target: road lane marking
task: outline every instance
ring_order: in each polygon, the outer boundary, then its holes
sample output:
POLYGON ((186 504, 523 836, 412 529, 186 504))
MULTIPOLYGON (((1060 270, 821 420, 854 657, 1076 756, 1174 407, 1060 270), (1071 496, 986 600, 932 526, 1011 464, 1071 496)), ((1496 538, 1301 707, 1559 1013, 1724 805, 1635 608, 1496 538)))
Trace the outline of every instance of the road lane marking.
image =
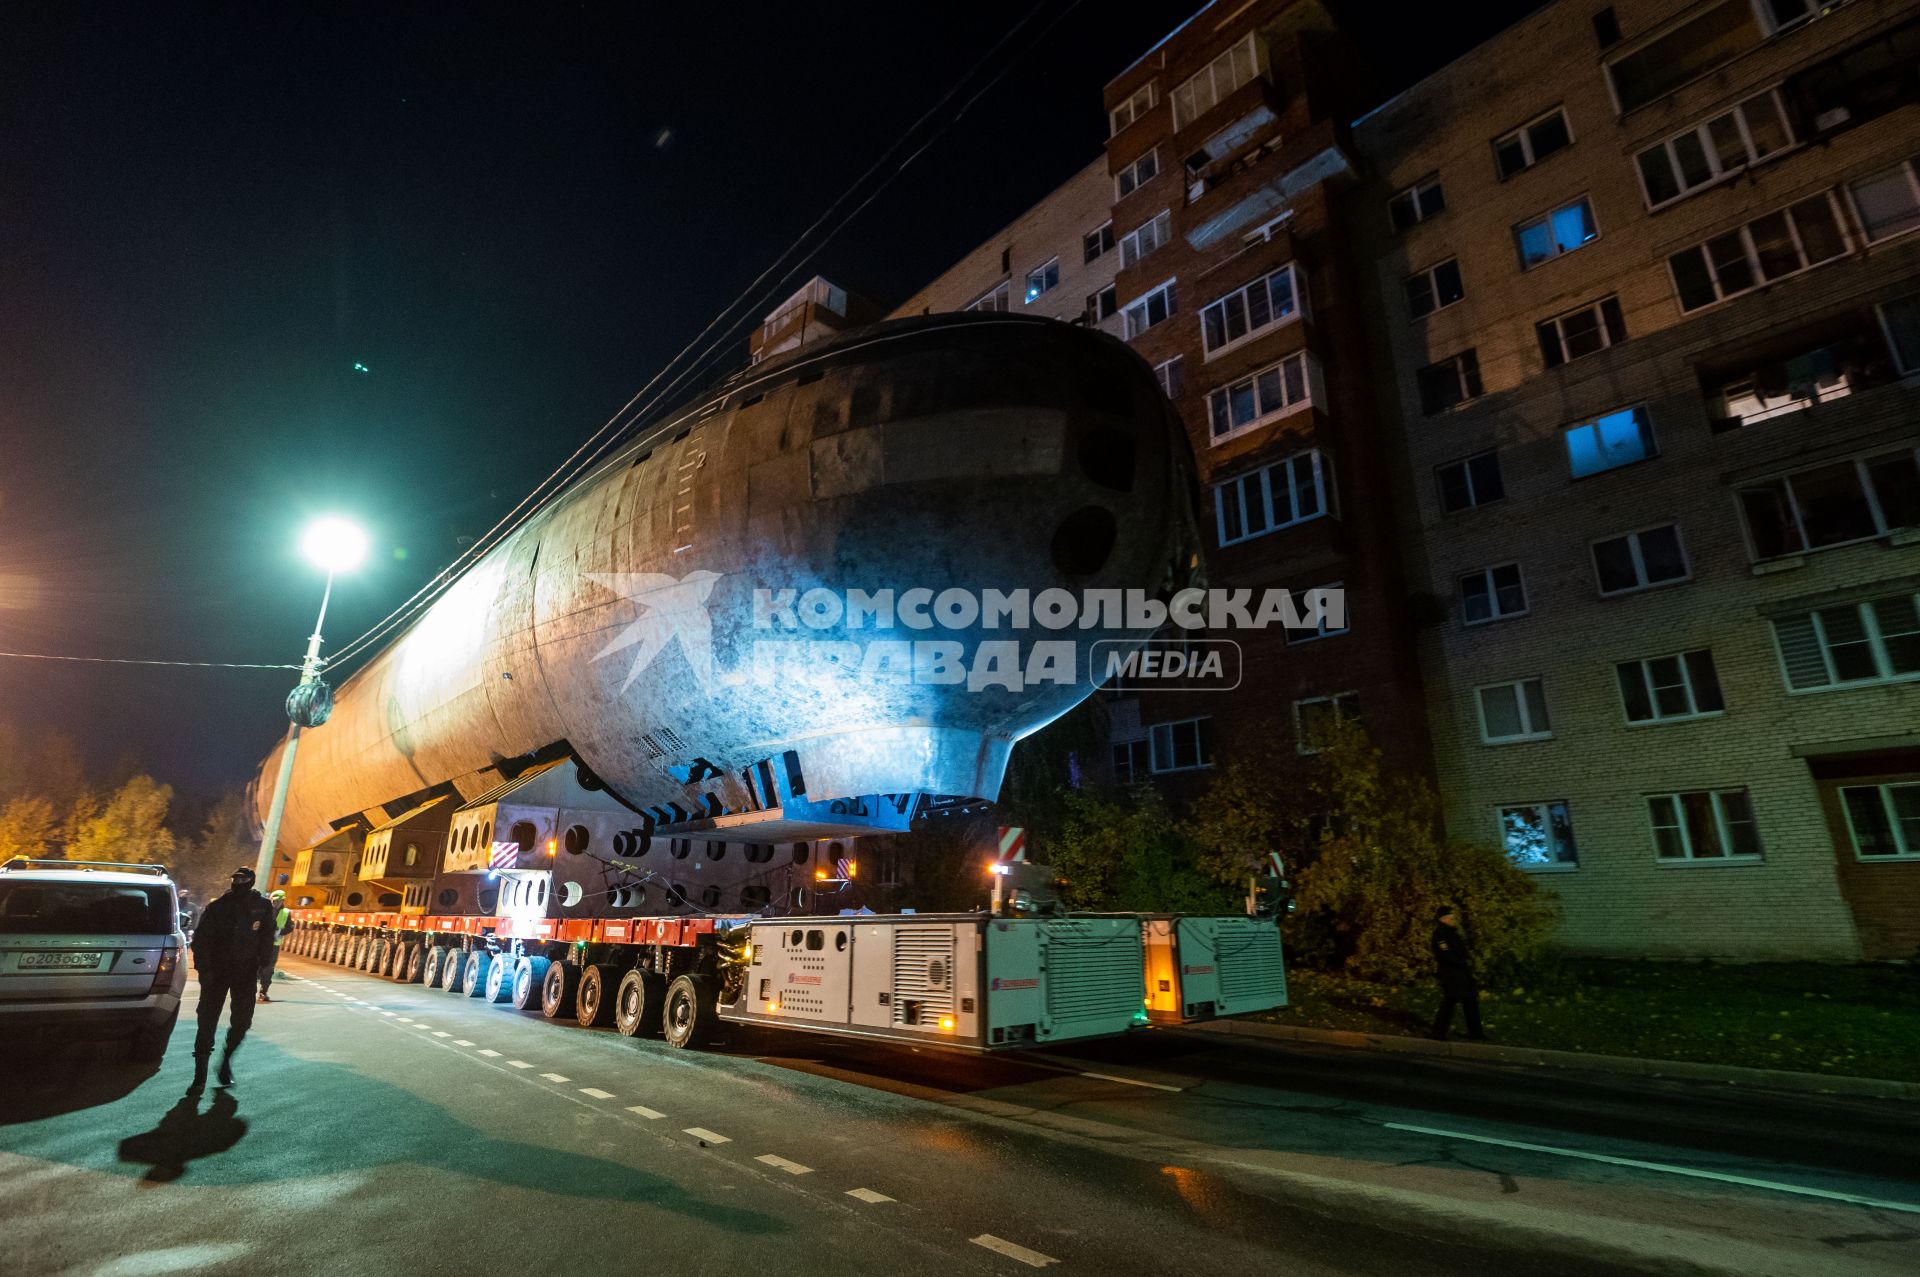
POLYGON ((601 1100, 606 1100, 614 1098, 613 1094, 597 1088, 587 1087, 582 1087, 579 1092, 593 1098, 601 1100))
POLYGON ((1080 1076, 1140 1087, 1176 1093, 1183 1091, 1182 1087, 1097 1072, 1083 1071, 1080 1076))
POLYGON ((812 1173, 813 1168, 808 1167, 777 1155, 769 1154, 758 1156, 755 1160, 766 1165, 785 1171, 793 1175, 800 1175, 812 1173))
POLYGON ((490 1058, 499 1058, 501 1053, 497 1051, 489 1049, 482 1049, 477 1053, 482 1056, 490 1058))
POLYGON ((397 1017, 397 1012, 390 1010, 383 1010, 380 1014, 390 1017, 397 1017))
POLYGON ((534 1067, 531 1063, 517 1060, 508 1061, 509 1066, 521 1069, 526 1069, 534 1067))
POLYGON ((540 1075, 543 1079, 556 1083, 564 1083, 570 1080, 568 1077, 554 1073, 544 1073, 540 1075))
POLYGON ((664 1114, 656 1110, 641 1105, 627 1106, 626 1111, 650 1120, 664 1119, 664 1114))
POLYGON ((1036 1268, 1043 1268, 1060 1260, 989 1234, 983 1234, 970 1239, 972 1243, 1002 1254, 1036 1268))
POLYGON ((731 1142, 730 1138, 718 1134, 708 1129, 697 1127, 685 1128, 683 1132, 713 1144, 731 1142))
POLYGON ((476 1044, 469 1040, 461 1039, 455 1039, 453 1044, 463 1047, 472 1047, 476 1044))
POLYGON ((846 1194, 868 1204, 875 1204, 895 1201, 895 1199, 867 1188, 858 1188, 847 1190, 846 1194))
POLYGON ((450 1038, 451 1034, 446 1031, 434 1031, 433 1035, 437 1038, 450 1038))
POLYGON ((1389 1129, 1462 1140, 1664 1173, 1709 1180, 1920 1215, 1920 1203, 1902 1202, 1694 1168, 1554 1146, 1550 1146, 1409 1124, 1388 1122, 1381 1125, 1389 1129))

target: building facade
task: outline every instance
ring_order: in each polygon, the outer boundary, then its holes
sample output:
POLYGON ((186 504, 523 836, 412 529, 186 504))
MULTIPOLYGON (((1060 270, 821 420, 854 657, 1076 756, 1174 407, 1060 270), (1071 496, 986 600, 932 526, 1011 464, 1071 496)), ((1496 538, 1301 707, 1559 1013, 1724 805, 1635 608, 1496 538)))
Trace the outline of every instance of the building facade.
POLYGON ((1909 0, 1615 0, 1557 0, 1356 122, 1352 136, 1367 174, 1349 218, 1374 265, 1370 304, 1383 406, 1403 465, 1401 503, 1439 785, 1455 835, 1498 840, 1560 898, 1567 944, 1601 954, 1910 958, 1920 946, 1920 258, 1920 6, 1909 0))

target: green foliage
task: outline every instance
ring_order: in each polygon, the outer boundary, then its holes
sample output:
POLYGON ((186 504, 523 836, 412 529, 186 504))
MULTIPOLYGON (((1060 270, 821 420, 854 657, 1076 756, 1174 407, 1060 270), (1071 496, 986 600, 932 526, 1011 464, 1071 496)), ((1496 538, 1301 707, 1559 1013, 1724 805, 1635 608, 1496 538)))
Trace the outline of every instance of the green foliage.
POLYGON ((52 803, 41 796, 23 795, 12 799, 0 811, 0 864, 15 857, 44 858, 53 854, 58 825, 52 803))
POLYGON ((171 861, 175 846, 174 834, 164 826, 172 795, 172 789, 144 774, 131 777, 97 812, 76 821, 67 846, 68 859, 164 864, 171 861))
POLYGON ((1104 704, 1091 697, 1060 718, 1017 743, 1011 757, 997 806, 1006 823, 1023 826, 1035 842, 1047 839, 1060 824, 1063 798, 1090 774, 1106 749, 1107 725, 1104 704))
POLYGON ((1061 827, 1044 843, 1045 860, 1065 881, 1061 892, 1070 908, 1135 912, 1233 913, 1241 907, 1237 892, 1200 871, 1197 845, 1185 834, 1156 790, 1141 787, 1123 791, 1073 790, 1064 795, 1061 827))
MULTIPOLYGON (((251 814, 246 804, 244 792, 237 791, 226 796, 209 809, 203 829, 194 839, 178 839, 173 862, 173 876, 180 885, 190 888, 200 900, 209 900, 225 891, 228 878, 236 866, 255 862, 259 840, 253 836, 251 814)), ((260 886, 262 891, 272 890, 272 883, 260 886)), ((279 858, 279 866, 289 863, 284 855, 279 858)))

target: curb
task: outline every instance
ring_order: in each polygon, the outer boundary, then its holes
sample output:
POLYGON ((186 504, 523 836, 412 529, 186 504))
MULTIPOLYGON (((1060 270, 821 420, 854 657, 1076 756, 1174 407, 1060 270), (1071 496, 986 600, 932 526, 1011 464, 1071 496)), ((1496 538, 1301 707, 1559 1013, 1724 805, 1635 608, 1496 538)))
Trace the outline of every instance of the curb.
POLYGON ((1184 1026, 1186 1032, 1300 1042, 1395 1053, 1445 1057, 1464 1061, 1566 1068, 1653 1078, 1711 1082, 1781 1091, 1920 1101, 1920 1083, 1884 1079, 1820 1074, 1537 1048, 1435 1040, 1402 1036, 1279 1025, 1255 1021, 1229 1019, 1184 1026))

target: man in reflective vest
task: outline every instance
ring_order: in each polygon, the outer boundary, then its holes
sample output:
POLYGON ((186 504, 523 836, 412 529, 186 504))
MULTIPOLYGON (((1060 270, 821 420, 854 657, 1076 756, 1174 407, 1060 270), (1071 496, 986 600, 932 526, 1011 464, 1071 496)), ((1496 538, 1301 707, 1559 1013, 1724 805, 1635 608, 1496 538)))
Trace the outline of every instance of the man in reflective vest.
POLYGON ((285 905, 285 890, 275 889, 268 898, 274 910, 272 944, 258 971, 259 990, 258 1003, 270 1003, 269 989, 276 966, 281 942, 292 929, 290 911, 285 905))

